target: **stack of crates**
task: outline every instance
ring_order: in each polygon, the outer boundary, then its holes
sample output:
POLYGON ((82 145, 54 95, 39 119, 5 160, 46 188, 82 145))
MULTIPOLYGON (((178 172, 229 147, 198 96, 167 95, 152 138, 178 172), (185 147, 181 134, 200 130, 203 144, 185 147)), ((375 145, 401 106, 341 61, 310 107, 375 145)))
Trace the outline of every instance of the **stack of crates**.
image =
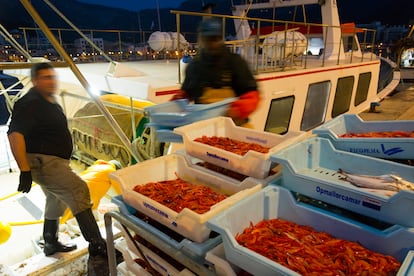
POLYGON ((369 175, 383 175, 389 173, 395 174, 409 182, 414 182, 414 171, 413 167, 394 162, 335 149, 330 140, 318 137, 311 137, 273 153, 270 158, 274 162, 282 165, 282 175, 259 192, 239 202, 213 218, 209 221, 208 226, 222 236, 225 260, 234 266, 241 268, 254 275, 299 275, 298 273, 266 258, 238 244, 235 237, 238 233, 242 233, 244 229, 263 220, 278 218, 290 221, 302 225, 310 226, 319 231, 326 232, 337 238, 357 242, 370 250, 395 257, 402 264, 397 275, 410 275, 414 272, 413 268, 414 242, 414 220, 411 214, 414 204, 414 192, 403 190, 390 197, 376 194, 369 190, 356 187, 343 179, 338 169, 358 174, 369 175), (347 211, 373 219, 381 220, 386 226, 380 229, 341 213, 335 212, 299 201, 294 197, 298 194, 303 195, 332 207, 337 207, 347 211))
MULTIPOLYGON (((251 179, 247 179, 239 183, 233 182, 193 167, 188 161, 186 156, 179 154, 173 154, 142 162, 114 172, 110 175, 111 181, 115 181, 122 188, 122 196, 115 197, 111 200, 118 205, 121 213, 143 229, 157 236, 159 243, 154 246, 175 248, 177 256, 184 255, 199 265, 204 263, 206 253, 221 242, 221 237, 217 235, 212 235, 211 230, 206 225, 208 220, 235 203, 248 196, 257 192, 262 188, 262 184, 251 179), (178 177, 193 184, 202 184, 229 196, 226 199, 216 204, 207 213, 199 214, 186 208, 178 213, 155 201, 134 191, 134 186, 154 182, 176 179, 178 177), (137 217, 137 211, 147 216, 180 235, 182 239, 178 241, 137 217)), ((160 257, 155 257, 156 253, 147 248, 145 253, 155 267, 165 271, 168 266, 160 257)), ((127 248, 137 255, 136 249, 131 241, 127 241, 127 248)), ((172 269, 167 269, 171 275, 183 275, 172 269)), ((130 240, 127 236, 123 235, 125 239, 130 240)))
MULTIPOLYGON (((231 118, 221 117, 204 120, 173 129, 175 133, 183 136, 185 151, 145 161, 129 167, 114 172, 110 174, 111 181, 115 182, 122 188, 122 196, 113 198, 113 202, 118 205, 121 213, 143 229, 156 235, 160 243, 176 249, 178 255, 182 254, 192 259, 197 264, 205 263, 214 267, 219 270, 226 270, 219 268, 221 263, 214 264, 206 259, 207 254, 221 243, 221 236, 214 232, 206 225, 209 220, 238 202, 256 193, 273 180, 280 176, 280 174, 269 175, 272 165, 269 159, 271 153, 265 154, 250 151, 247 155, 247 159, 243 160, 243 165, 241 169, 234 167, 240 157, 230 152, 224 152, 218 148, 202 145, 194 146, 188 143, 191 135, 216 135, 225 136, 230 138, 258 143, 270 148, 272 153, 275 149, 304 138, 305 134, 301 132, 288 134, 284 136, 256 131, 235 126, 231 118), (198 214, 188 209, 184 209, 178 213, 155 201, 134 191, 133 188, 137 185, 143 185, 149 182, 156 182, 175 179, 178 177, 193 184, 202 184, 229 197, 211 207, 210 211, 203 214, 198 214), (180 241, 174 240, 166 234, 143 221, 134 215, 137 211, 153 219, 177 233, 184 238, 180 241), (235 171, 246 176, 245 180, 237 180, 196 164, 201 161, 210 162, 215 165, 235 171), (203 158, 203 153, 198 154, 191 149, 199 147, 216 156, 222 156, 228 159, 230 164, 224 166, 220 163, 203 158), (250 170, 250 166, 256 166, 258 170, 250 170)), ((128 248, 133 254, 138 255, 132 243, 123 233, 128 248)), ((154 257, 152 253, 148 253, 149 258, 160 264, 161 260, 154 257)), ((177 271, 170 273, 177 276, 177 271)))
MULTIPOLYGON (((278 218, 312 227, 316 230, 326 232, 337 238, 358 242, 367 249, 395 257, 402 264, 397 275, 411 275, 414 271, 414 218, 409 214, 414 206, 414 191, 401 190, 390 196, 382 195, 367 189, 361 189, 344 180, 340 170, 354 174, 375 176, 392 174, 414 183, 414 169, 410 166, 381 159, 385 156, 373 156, 355 153, 338 146, 329 138, 292 132, 283 136, 235 126, 231 118, 217 117, 176 127, 172 131, 182 138, 185 151, 143 162, 110 174, 112 179, 122 187, 124 195, 114 198, 120 208, 120 212, 159 237, 160 242, 176 249, 177 253, 192 257, 195 263, 210 267, 214 275, 225 276, 235 276, 244 271, 256 275, 300 275, 292 270, 238 244, 234 237, 246 228, 262 220, 278 218), (172 179, 178 176, 192 183, 207 185, 215 190, 230 195, 227 199, 212 207, 210 211, 202 215, 187 210, 177 213, 132 191, 133 186, 155 181, 172 179), (226 137, 244 142, 255 142, 271 150, 266 154, 249 151, 243 156, 193 141, 202 136, 226 137), (151 217, 184 237, 180 242, 173 240, 164 233, 139 220, 133 214, 136 210, 151 217), (225 169, 245 175, 245 180, 238 181, 196 165, 200 161, 210 163, 225 169), (331 211, 331 207, 382 222, 383 227, 376 227, 347 215, 331 211), (324 204, 330 208, 311 205, 296 198, 298 194, 324 204), (282 172, 273 176, 268 176, 275 166, 282 167, 282 172)), ((405 151, 411 151, 412 142, 405 144, 403 140, 398 140, 405 151)), ((154 266, 163 261, 148 253, 149 257, 155 260, 154 266)), ((134 254, 138 254, 129 241, 126 246, 134 254)), ((397 146, 388 144, 391 140, 381 141, 386 148, 397 146)), ((170 275, 181 275, 182 271, 171 271, 170 275)))
POLYGON ((319 127, 312 132, 319 137, 312 137, 273 151, 269 159, 274 164, 281 164, 283 174, 259 192, 239 202, 210 220, 208 226, 221 235, 224 242, 209 252, 206 258, 217 264, 225 262, 227 266, 219 265, 226 270, 219 275, 236 275, 241 268, 254 275, 299 275, 299 274, 240 245, 235 241, 235 236, 251 225, 265 219, 281 218, 302 225, 310 226, 319 231, 326 232, 338 238, 357 242, 371 250, 394 257, 402 264, 397 275, 412 275, 414 271, 414 234, 413 230, 414 220, 411 215, 414 204, 414 191, 402 190, 391 196, 376 193, 371 190, 357 187, 344 180, 344 176, 339 170, 359 175, 380 176, 390 174, 400 177, 406 181, 414 183, 414 167, 383 159, 414 160, 414 138, 341 138, 340 135, 347 133, 394 131, 412 132, 414 128, 414 121, 370 122, 364 122, 356 115, 343 115, 319 127), (298 200, 297 195, 305 196, 321 205, 311 205, 302 199, 298 200))

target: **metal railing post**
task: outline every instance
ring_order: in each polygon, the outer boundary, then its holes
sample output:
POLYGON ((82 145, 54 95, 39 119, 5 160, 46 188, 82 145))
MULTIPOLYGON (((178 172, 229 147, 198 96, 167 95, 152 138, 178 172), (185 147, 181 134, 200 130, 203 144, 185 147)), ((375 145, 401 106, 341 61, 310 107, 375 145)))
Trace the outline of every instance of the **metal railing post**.
POLYGON ((118 36, 119 50, 120 56, 121 54, 119 61, 122 61, 122 44, 121 37, 121 33, 122 32, 118 31, 118 36))
POLYGON ((375 44, 375 42, 376 30, 373 30, 373 36, 371 46, 371 50, 372 48, 371 53, 371 60, 373 59, 373 55, 372 54, 375 44))
POLYGON ((321 66, 324 67, 325 63, 326 50, 327 44, 327 38, 328 30, 328 26, 325 26, 324 31, 325 31, 324 38, 325 39, 324 42, 324 48, 322 54, 322 62, 321 66))
MULTIPOLYGON (((366 48, 367 42, 366 43, 367 36, 367 32, 369 31, 365 30, 364 31, 364 37, 363 42, 364 48, 366 48)), ((365 49, 363 50, 361 48, 361 61, 363 61, 364 57, 364 55, 365 49)))
POLYGON ((306 48, 305 52, 306 50, 305 60, 304 69, 308 68, 307 67, 308 54, 309 42, 310 29, 310 25, 307 25, 307 37, 306 44, 306 48))
POLYGON ((337 64, 338 66, 340 62, 340 58, 341 48, 343 46, 342 31, 341 29, 340 36, 339 44, 338 48, 339 46, 338 53, 337 64))
POLYGON ((181 34, 180 27, 180 14, 176 14, 177 33, 177 38, 178 54, 177 58, 178 68, 178 83, 181 84, 181 72, 180 55, 181 57, 180 50, 180 32, 181 34))
POLYGON ((260 41, 261 23, 258 19, 257 26, 256 42, 255 45, 255 57, 254 61, 255 65, 255 72, 259 72, 259 62, 258 57, 260 41))

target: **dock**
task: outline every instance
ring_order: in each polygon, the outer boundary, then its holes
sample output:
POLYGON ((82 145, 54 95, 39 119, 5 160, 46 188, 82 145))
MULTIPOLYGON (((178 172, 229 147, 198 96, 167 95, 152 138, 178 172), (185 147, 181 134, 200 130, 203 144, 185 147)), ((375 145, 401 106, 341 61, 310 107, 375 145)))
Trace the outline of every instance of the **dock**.
POLYGON ((379 101, 379 106, 375 107, 375 112, 371 112, 368 110, 359 114, 362 119, 368 121, 376 121, 399 120, 414 120, 414 82, 401 82, 397 87, 390 95, 380 102, 379 101))

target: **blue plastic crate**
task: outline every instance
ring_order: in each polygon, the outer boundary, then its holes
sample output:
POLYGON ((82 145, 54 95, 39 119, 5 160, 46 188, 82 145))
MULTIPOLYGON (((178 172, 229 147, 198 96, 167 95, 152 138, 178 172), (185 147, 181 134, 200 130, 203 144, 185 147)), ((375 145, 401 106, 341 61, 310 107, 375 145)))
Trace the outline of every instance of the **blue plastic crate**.
POLYGON ((357 187, 343 179, 343 175, 338 173, 338 169, 355 174, 379 176, 386 174, 394 174, 414 184, 414 170, 412 166, 404 165, 394 162, 348 152, 335 149, 329 139, 317 137, 312 137, 297 143, 271 155, 270 159, 274 162, 282 164, 282 185, 288 189, 310 197, 354 212, 393 224, 398 224, 408 227, 414 227, 414 217, 411 213, 414 208, 414 192, 403 190, 390 197, 357 187))
POLYGON ((188 100, 184 99, 151 106, 144 109, 144 112, 148 115, 150 123, 155 123, 159 125, 175 127, 180 126, 207 119, 219 116, 225 115, 226 112, 229 106, 236 98, 229 98, 218 102, 210 104, 190 104, 188 100))
POLYGON ((414 138, 343 138, 339 136, 348 133, 380 132, 385 131, 405 131, 409 132, 414 131, 414 120, 379 121, 363 121, 358 115, 352 114, 345 114, 335 118, 328 122, 312 130, 312 132, 320 137, 327 138, 331 141, 335 148, 346 151, 384 159, 414 159, 414 138))
POLYGON ((210 238, 205 241, 201 243, 194 242, 190 240, 185 238, 181 241, 177 241, 160 230, 140 219, 136 216, 137 210, 130 206, 123 199, 121 194, 112 198, 112 202, 119 206, 120 213, 127 217, 137 225, 149 232, 155 235, 159 239, 161 243, 165 243, 186 255, 190 257, 196 261, 203 261, 207 252, 216 246, 221 242, 221 238, 219 235, 213 238, 210 238))
POLYGON ((398 275, 409 275, 405 273, 413 262, 412 250, 414 249, 414 230, 395 225, 385 230, 380 230, 351 220, 347 218, 338 216, 323 210, 295 201, 290 191, 282 187, 272 186, 267 186, 259 192, 237 203, 215 217, 209 220, 208 226, 222 236, 226 260, 254 275, 266 276, 275 275, 299 275, 299 274, 269 259, 238 244, 235 238, 236 234, 240 233, 252 223, 255 224, 262 220, 278 218, 291 221, 300 225, 308 225, 319 231, 323 231, 341 239, 358 242, 368 249, 395 257, 400 262, 405 261, 401 267, 398 275))
POLYGON ((160 130, 156 130, 155 135, 156 135, 156 139, 160 142, 166 142, 183 143, 183 139, 181 135, 178 134, 173 132, 173 130, 163 129, 158 129, 160 130))
POLYGON ((174 127, 165 126, 154 123, 148 123, 147 122, 146 127, 151 127, 152 131, 154 131, 155 135, 157 141, 162 142, 168 142, 183 143, 183 139, 181 135, 177 133, 176 134, 173 130, 174 127))

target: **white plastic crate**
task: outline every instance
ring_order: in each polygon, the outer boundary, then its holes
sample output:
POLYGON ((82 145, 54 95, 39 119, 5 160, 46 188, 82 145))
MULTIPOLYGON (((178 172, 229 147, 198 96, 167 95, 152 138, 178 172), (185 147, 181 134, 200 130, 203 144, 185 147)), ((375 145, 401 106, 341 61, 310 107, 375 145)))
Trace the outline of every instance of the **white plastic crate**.
POLYGON ((282 164, 282 185, 288 189, 318 200, 376 219, 392 224, 398 224, 408 227, 414 227, 414 217, 411 213, 414 208, 414 192, 403 190, 390 197, 357 187, 343 179, 343 175, 337 172, 340 169, 353 174, 378 176, 388 174, 394 174, 414 184, 414 167, 394 162, 348 152, 335 149, 329 139, 317 137, 312 137, 306 140, 288 147, 274 154, 270 158, 275 162, 282 164))
POLYGON ((155 123, 159 125, 176 127, 202 120, 219 116, 225 115, 229 106, 235 99, 233 98, 229 98, 218 102, 210 104, 190 104, 188 100, 184 99, 169 102, 148 107, 143 110, 148 116, 151 123, 155 123))
POLYGON ((304 139, 308 135, 303 132, 289 132, 285 135, 280 135, 236 126, 230 117, 218 117, 201 121, 173 129, 175 133, 182 134, 185 150, 190 155, 210 163, 250 176, 257 178, 264 178, 268 176, 272 163, 269 158, 272 152, 276 152, 290 144, 304 139), (203 136, 209 137, 214 136, 225 137, 248 143, 255 143, 270 148, 269 152, 265 154, 250 150, 243 156, 215 147, 193 141, 203 136))
POLYGON ((366 155, 379 158, 390 159, 414 159, 414 138, 356 138, 344 138, 339 136, 348 133, 382 132, 385 131, 405 131, 409 132, 414 131, 414 120, 375 121, 363 121, 358 115, 352 114, 345 114, 335 118, 328 122, 312 130, 312 132, 320 137, 327 138, 331 141, 335 148, 354 153, 366 155))
POLYGON ((278 218, 291 221, 300 225, 308 225, 319 231, 323 231, 341 239, 358 242, 368 249, 384 254, 393 256, 400 262, 405 261, 401 267, 398 275, 410 275, 405 273, 408 268, 413 265, 412 251, 414 247, 414 230, 395 225, 383 231, 330 213, 295 201, 290 191, 282 187, 272 186, 267 186, 259 192, 235 204, 209 221, 208 226, 213 230, 221 234, 223 241, 226 259, 235 265, 254 275, 266 276, 275 275, 299 275, 299 274, 257 253, 238 244, 235 238, 236 234, 240 233, 252 223, 255 224, 262 220, 278 218))
MULTIPOLYGON (((195 276, 195 274, 190 271, 186 268, 179 270, 155 253, 140 243, 137 242, 138 246, 145 256, 152 268, 161 274, 165 276, 195 276)), ((134 267, 137 272, 137 266, 141 267, 135 261, 136 257, 137 258, 143 259, 143 257, 139 251, 138 251, 133 243, 125 232, 122 228, 118 226, 122 233, 125 239, 118 245, 116 247, 123 255, 125 261, 128 267, 134 267)), ((134 274, 137 275, 143 275, 141 274, 134 274)), ((149 272, 148 275, 152 275, 149 272)))
POLYGON ((228 192, 234 190, 235 184, 213 175, 191 167, 182 155, 173 154, 145 161, 137 164, 117 171, 110 174, 110 178, 118 183, 122 190, 123 199, 132 207, 161 223, 185 237, 200 243, 207 240, 211 231, 206 225, 207 221, 236 202, 258 191, 262 188, 262 184, 255 182, 251 183, 250 188, 246 188, 235 193, 228 192), (187 208, 178 213, 151 199, 134 191, 133 188, 137 185, 143 185, 149 182, 154 182, 177 179, 177 177, 194 184, 199 184, 207 186, 218 192, 229 195, 229 197, 211 207, 210 211, 203 214, 199 214, 187 208))

